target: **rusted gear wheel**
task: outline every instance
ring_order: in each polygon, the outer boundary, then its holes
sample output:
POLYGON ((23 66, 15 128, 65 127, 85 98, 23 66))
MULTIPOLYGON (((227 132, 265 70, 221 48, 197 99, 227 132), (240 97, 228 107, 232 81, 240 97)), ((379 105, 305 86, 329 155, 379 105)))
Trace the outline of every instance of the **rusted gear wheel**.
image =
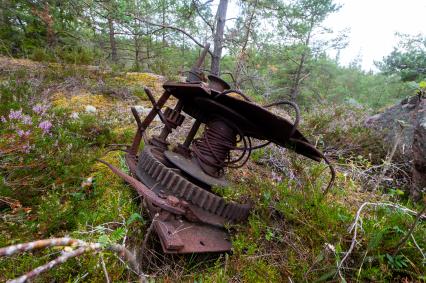
POLYGON ((249 214, 250 206, 233 202, 227 202, 221 197, 195 184, 187 179, 187 176, 183 176, 179 169, 166 166, 162 157, 162 153, 158 151, 155 147, 147 145, 140 154, 136 172, 137 178, 159 195, 172 195, 186 201, 210 214, 224 218, 224 222, 229 222, 236 223, 246 220, 249 214))

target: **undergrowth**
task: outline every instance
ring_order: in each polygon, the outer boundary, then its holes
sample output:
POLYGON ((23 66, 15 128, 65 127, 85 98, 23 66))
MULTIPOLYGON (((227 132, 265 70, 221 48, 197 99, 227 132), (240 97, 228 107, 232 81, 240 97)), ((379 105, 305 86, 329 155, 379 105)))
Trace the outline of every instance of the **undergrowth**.
MULTIPOLYGON (((108 151, 108 144, 130 142, 135 127, 130 116, 129 107, 146 99, 141 90, 142 85, 157 86, 153 76, 134 73, 129 75, 67 68, 58 68, 54 65, 40 67, 37 72, 20 68, 1 75, 0 132, 0 247, 41 238, 68 236, 94 242, 123 244, 137 253, 142 243, 149 223, 135 193, 95 158, 101 158, 125 170, 123 153, 108 151), (129 92, 117 91, 119 86, 128 87, 129 92), (87 104, 93 106, 97 111, 86 111, 87 104)), ((230 254, 177 256, 161 254, 157 237, 150 237, 148 255, 140 260, 144 262, 144 271, 152 276, 152 280, 163 282, 187 281, 200 282, 308 282, 341 281, 337 267, 351 244, 352 235, 348 230, 360 205, 365 202, 395 202, 418 211, 421 207, 410 202, 400 188, 384 183, 376 193, 367 191, 361 178, 353 172, 360 168, 365 170, 381 162, 386 154, 372 133, 362 127, 359 122, 364 114, 363 110, 340 106, 331 111, 318 110, 304 115, 302 123, 303 132, 337 162, 339 171, 334 189, 325 197, 322 192, 329 180, 326 165, 309 161, 290 152, 271 147, 255 152, 246 167, 227 173, 233 186, 214 189, 228 200, 252 202, 253 210, 246 224, 228 226, 232 237, 233 249, 230 254)), ((341 272, 348 282, 424 281, 426 262, 420 251, 426 246, 425 222, 420 222, 405 245, 395 254, 398 243, 407 233, 414 218, 397 210, 380 207, 364 211, 362 226, 355 249, 341 272)), ((70 261, 38 278, 35 282, 64 281, 75 282, 79 281, 100 282, 106 280, 101 262, 104 261, 111 281, 136 281, 136 276, 112 254, 104 252, 96 255, 87 255, 70 261)), ((20 257, 0 258, 0 281, 14 278, 56 257, 64 249, 52 249, 44 251, 28 252, 20 257)))

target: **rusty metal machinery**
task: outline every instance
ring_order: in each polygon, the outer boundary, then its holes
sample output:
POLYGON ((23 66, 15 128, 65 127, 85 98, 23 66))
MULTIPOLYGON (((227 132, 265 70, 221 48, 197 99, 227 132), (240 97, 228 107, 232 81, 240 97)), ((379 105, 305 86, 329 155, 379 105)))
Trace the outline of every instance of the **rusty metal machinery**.
POLYGON ((127 147, 125 156, 130 175, 103 161, 112 171, 131 185, 141 196, 148 211, 165 253, 186 253, 223 252, 231 250, 231 243, 225 225, 229 223, 240 223, 246 220, 250 211, 250 205, 227 201, 212 191, 213 186, 226 186, 227 182, 224 177, 224 169, 243 166, 253 150, 263 147, 272 142, 279 146, 285 147, 316 161, 324 160, 330 165, 332 176, 330 183, 326 190, 331 186, 334 179, 334 171, 325 156, 312 145, 298 130, 299 112, 298 106, 291 102, 283 101, 262 107, 254 103, 245 95, 239 91, 230 89, 230 85, 219 77, 211 75, 205 76, 201 68, 208 50, 207 45, 197 62, 189 73, 186 82, 166 82, 163 86, 165 91, 157 102, 148 88, 144 88, 153 106, 151 110, 142 122, 135 108, 131 109, 137 123, 137 129, 132 145, 127 147), (168 140, 169 134, 183 123, 185 117, 182 112, 196 119, 183 143, 171 146, 168 140), (294 124, 268 111, 268 107, 280 104, 288 104, 296 110, 296 118, 294 124), (157 114, 164 125, 161 133, 148 139, 144 133, 157 114), (171 96, 177 98, 175 108, 163 107, 171 96), (195 138, 201 124, 205 124, 204 131, 199 138, 195 138), (263 144, 253 146, 252 139, 265 140, 263 144), (146 144, 139 153, 139 145, 144 137, 146 144), (238 94, 239 99, 229 93, 238 94))

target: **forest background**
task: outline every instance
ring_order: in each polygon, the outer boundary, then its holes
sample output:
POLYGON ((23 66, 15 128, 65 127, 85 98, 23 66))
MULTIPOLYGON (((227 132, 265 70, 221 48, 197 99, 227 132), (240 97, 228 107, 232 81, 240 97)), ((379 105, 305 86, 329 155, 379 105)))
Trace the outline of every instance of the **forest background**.
MULTIPOLYGON (((364 127, 367 118, 404 99, 424 95, 426 87, 426 37, 422 35, 397 34, 394 51, 375 63, 376 71, 365 71, 361 66, 362 57, 357 57, 348 65, 341 65, 339 53, 348 45, 350 31, 342 27, 325 27, 326 19, 342 7, 334 0, 250 0, 244 1, 214 0, 131 0, 69 0, 0 0, 0 247, 38 239, 67 236, 100 244, 96 254, 87 253, 38 276, 39 282, 98 282, 135 281, 143 278, 167 282, 183 281, 206 282, 319 282, 323 281, 376 282, 424 282, 426 273, 424 199, 416 202, 410 197, 411 165, 396 151, 398 140, 383 140, 375 130, 364 127), (161 93, 164 80, 182 80, 208 42, 211 46, 204 68, 221 77, 262 105, 281 99, 296 101, 302 110, 300 129, 333 163, 337 170, 336 184, 325 198, 321 192, 329 181, 325 164, 313 163, 289 151, 272 145, 253 153, 246 167, 228 172, 227 176, 235 185, 217 192, 227 199, 238 201, 253 200, 253 210, 247 223, 230 227, 233 251, 227 255, 173 256, 161 254, 157 238, 149 235, 149 218, 139 206, 133 191, 95 160, 102 158, 127 171, 122 153, 110 152, 110 144, 130 143, 135 130, 129 107, 137 105, 143 110, 150 105, 142 87, 150 87, 157 98, 161 93), (128 247, 137 257, 144 277, 122 262, 107 248, 116 244, 128 247)), ((72 246, 28 252, 18 256, 0 258, 0 281, 17 277, 61 255, 75 251, 72 246)), ((291 116, 292 112, 276 109, 279 114, 291 116)))

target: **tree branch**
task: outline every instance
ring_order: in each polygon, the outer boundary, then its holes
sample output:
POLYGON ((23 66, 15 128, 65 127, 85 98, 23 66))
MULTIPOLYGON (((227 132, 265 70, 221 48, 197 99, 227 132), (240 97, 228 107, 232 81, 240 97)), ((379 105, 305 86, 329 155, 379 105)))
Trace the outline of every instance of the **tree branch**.
MULTIPOLYGON (((198 5, 198 1, 194 0, 192 2, 194 6, 194 9, 195 11, 202 20, 207 24, 210 29, 213 34, 214 32, 214 28, 213 24, 210 23, 202 14, 200 10, 200 7, 198 5)), ((204 3, 203 7, 205 5, 204 3)))
POLYGON ((38 276, 42 273, 52 269, 56 266, 65 262, 69 259, 79 256, 88 252, 95 252, 105 250, 112 251, 120 257, 124 259, 130 265, 130 269, 138 275, 142 282, 146 282, 146 276, 141 272, 135 256, 126 247, 117 244, 103 245, 100 243, 89 243, 81 240, 69 238, 54 238, 50 239, 46 239, 9 246, 0 248, 0 257, 5 256, 10 256, 17 253, 56 246, 70 246, 78 248, 70 252, 66 252, 57 258, 17 278, 10 281, 15 283, 20 282, 24 282, 38 276))
POLYGON ((375 203, 369 202, 365 202, 360 206, 358 210, 354 221, 349 228, 350 234, 353 230, 353 234, 351 244, 348 250, 345 255, 340 262, 337 267, 337 272, 342 279, 344 278, 341 272, 344 262, 347 260, 354 249, 357 242, 357 238, 358 228, 362 228, 362 223, 361 214, 363 209, 368 205, 375 207, 381 206, 384 207, 392 207, 410 215, 416 215, 416 220, 422 219, 426 219, 426 215, 423 215, 424 210, 417 212, 400 205, 392 203, 385 203, 381 202, 375 203))
MULTIPOLYGON (((206 46, 201 43, 195 38, 193 36, 183 29, 173 26, 167 24, 163 24, 157 23, 144 19, 139 18, 134 16, 135 15, 128 15, 135 17, 135 19, 141 22, 145 23, 149 25, 160 27, 177 31, 182 33, 191 39, 194 43, 203 48, 206 46)), ((213 55, 211 51, 209 49, 208 52, 211 55, 213 55)))

